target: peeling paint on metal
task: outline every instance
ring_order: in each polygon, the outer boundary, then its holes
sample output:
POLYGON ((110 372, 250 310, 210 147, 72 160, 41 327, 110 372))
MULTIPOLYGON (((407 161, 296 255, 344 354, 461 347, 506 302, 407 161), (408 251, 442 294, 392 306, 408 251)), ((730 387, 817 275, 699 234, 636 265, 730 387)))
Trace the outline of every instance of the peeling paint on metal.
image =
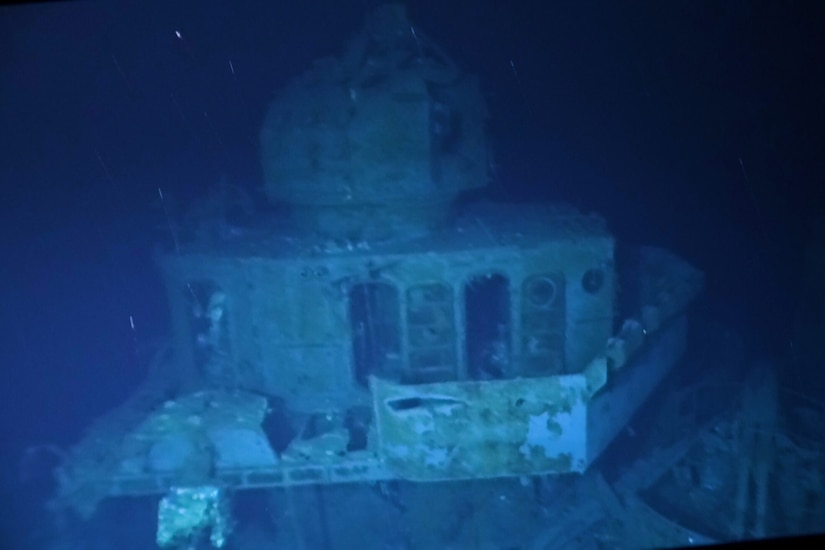
POLYGON ((587 378, 580 374, 541 378, 472 382, 449 382, 411 386, 401 385, 375 378, 372 382, 380 453, 390 469, 403 478, 424 481, 579 471, 584 468, 586 425, 587 378))

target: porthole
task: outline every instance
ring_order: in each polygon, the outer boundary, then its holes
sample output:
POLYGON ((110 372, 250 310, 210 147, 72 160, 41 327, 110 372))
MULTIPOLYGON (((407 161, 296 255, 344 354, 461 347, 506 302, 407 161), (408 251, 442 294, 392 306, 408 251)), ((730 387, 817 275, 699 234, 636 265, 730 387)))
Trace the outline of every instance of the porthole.
POLYGON ((547 309, 551 307, 556 300, 558 289, 556 282, 549 278, 545 277, 542 277, 531 280, 528 284, 526 290, 526 297, 528 302, 533 308, 542 309, 547 309))
POLYGON ((581 283, 584 290, 590 294, 595 294, 601 290, 605 282, 605 274, 603 269, 599 268, 590 268, 584 274, 581 283))

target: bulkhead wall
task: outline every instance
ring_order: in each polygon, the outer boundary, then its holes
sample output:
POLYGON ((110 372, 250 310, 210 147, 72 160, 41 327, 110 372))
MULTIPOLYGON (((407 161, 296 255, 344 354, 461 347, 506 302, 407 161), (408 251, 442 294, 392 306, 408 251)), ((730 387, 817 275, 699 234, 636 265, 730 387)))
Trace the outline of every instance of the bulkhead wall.
POLYGON ((479 378, 509 378, 580 372, 611 336, 614 310, 613 238, 605 235, 569 239, 557 239, 526 246, 465 247, 437 252, 421 250, 376 252, 356 250, 309 257, 242 256, 198 254, 165 257, 161 263, 169 291, 175 341, 183 371, 204 384, 242 388, 278 396, 292 409, 311 411, 340 409, 369 402, 367 377, 372 374, 405 384, 479 378), (476 327, 485 325, 467 317, 469 311, 484 317, 484 309, 468 307, 466 301, 485 295, 473 292, 473 286, 495 279, 507 306, 498 322, 502 330, 484 335, 476 327), (483 345, 500 354, 497 371, 485 371, 477 365, 483 345), (489 338, 480 346, 467 344, 473 338, 489 338))

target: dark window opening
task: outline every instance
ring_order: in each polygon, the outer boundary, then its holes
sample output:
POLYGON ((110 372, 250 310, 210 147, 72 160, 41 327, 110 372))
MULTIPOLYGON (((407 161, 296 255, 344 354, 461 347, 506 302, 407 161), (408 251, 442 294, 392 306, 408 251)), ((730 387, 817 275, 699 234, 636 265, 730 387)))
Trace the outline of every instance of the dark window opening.
POLYGON ((406 293, 407 305, 408 368, 403 381, 407 383, 426 383, 456 380, 456 362, 453 292, 448 284, 439 283, 411 286, 406 293))
POLYGON ((511 375, 510 348, 511 331, 509 281, 505 276, 497 274, 486 274, 473 277, 467 283, 465 287, 466 347, 468 365, 468 374, 473 379, 496 379, 505 378, 511 375))
POLYGON ((400 334, 399 321, 400 315, 398 291, 389 283, 370 282, 353 285, 349 292, 349 312, 352 334, 352 343, 355 381, 366 388, 370 374, 396 380, 400 378, 400 334))

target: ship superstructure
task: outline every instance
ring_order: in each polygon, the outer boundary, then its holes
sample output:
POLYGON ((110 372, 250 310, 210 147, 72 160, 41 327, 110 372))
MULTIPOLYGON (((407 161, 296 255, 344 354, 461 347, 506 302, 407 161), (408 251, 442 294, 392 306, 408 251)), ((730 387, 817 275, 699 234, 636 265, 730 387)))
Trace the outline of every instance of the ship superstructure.
POLYGON ((228 495, 241 490, 365 483, 525 480, 588 471, 682 355, 686 340, 686 309, 702 287, 702 274, 664 249, 639 249, 632 283, 638 296, 626 319, 618 318, 616 244, 601 217, 563 205, 513 205, 461 202, 462 193, 486 186, 489 149, 485 131, 486 105, 475 78, 462 72, 396 5, 377 10, 339 57, 319 60, 308 72, 292 80, 273 100, 260 132, 267 199, 289 208, 288 220, 260 216, 248 195, 226 184, 181 228, 179 248, 157 258, 168 292, 173 328, 171 354, 160 356, 148 385, 75 448, 60 471, 60 493, 53 504, 90 516, 103 498, 134 495, 160 495, 158 543, 170 547, 211 528, 213 546, 223 546, 230 527, 228 495))

